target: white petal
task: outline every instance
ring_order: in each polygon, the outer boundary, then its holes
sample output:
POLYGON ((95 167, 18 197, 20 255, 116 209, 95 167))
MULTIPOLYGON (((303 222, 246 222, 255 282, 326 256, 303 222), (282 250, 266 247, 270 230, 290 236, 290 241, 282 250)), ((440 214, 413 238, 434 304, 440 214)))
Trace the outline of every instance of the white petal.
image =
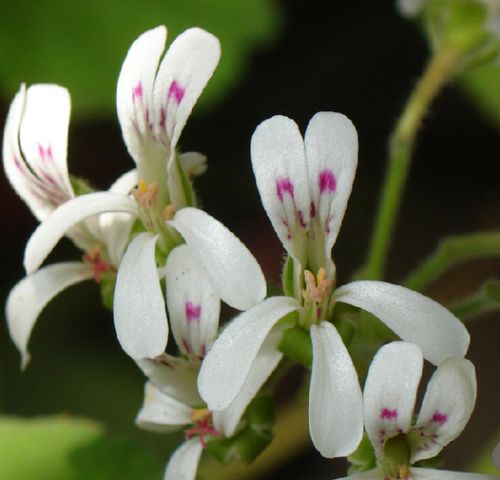
POLYGON ((147 382, 145 386, 145 396, 144 403, 136 418, 136 424, 140 427, 147 430, 163 432, 167 432, 175 430, 184 425, 189 425, 193 422, 191 418, 192 408, 166 395, 155 387, 152 383, 147 382))
POLYGON ((166 395, 190 406, 196 407, 202 404, 203 402, 198 392, 197 386, 198 368, 190 362, 166 354, 162 354, 154 359, 135 360, 137 364, 153 384, 166 395))
POLYGON ((26 247, 24 261, 24 265, 28 275, 38 269, 46 257, 58 242, 70 228, 90 216, 106 212, 124 212, 137 215, 137 205, 133 200, 127 197, 113 193, 103 192, 98 192, 80 196, 69 201, 62 205, 57 209, 41 224, 37 228, 30 238, 26 247))
POLYGON ((119 342, 126 353, 134 359, 153 358, 163 353, 166 347, 168 338, 168 325, 165 304, 161 288, 155 260, 155 248, 157 237, 149 233, 142 233, 137 235, 130 244, 123 257, 118 271, 114 296, 114 322, 119 342))
POLYGON ((108 191, 110 192, 117 193, 123 195, 129 195, 138 182, 138 174, 137 169, 132 169, 118 177, 114 183, 110 187, 108 191))
POLYGON ((307 231, 309 227, 310 203, 309 185, 307 181, 308 171, 303 140, 297 124, 286 116, 275 116, 259 124, 252 137, 251 144, 251 155, 253 168, 262 203, 278 236, 289 254, 298 260, 301 264, 305 264, 305 240, 307 231))
POLYGON ((360 443, 363 432, 363 419, 362 396, 356 371, 351 358, 340 336, 333 325, 327 322, 321 322, 320 324, 311 326, 311 334, 313 357, 309 397, 309 426, 312 441, 317 450, 325 457, 329 458, 346 456, 352 453, 360 443))
POLYGON ((202 445, 199 438, 193 438, 183 443, 174 453, 171 457, 167 466, 164 477, 164 480, 195 480, 198 466, 203 449, 202 445))
POLYGON ((483 474, 464 472, 458 472, 443 470, 423 468, 417 468, 413 467, 410 469, 411 479, 414 480, 498 480, 499 477, 483 474))
POLYGON ((419 14, 426 0, 397 0, 397 7, 402 16, 409 17, 413 17, 419 14))
POLYGON ((422 352, 419 347, 414 344, 403 342, 393 342, 380 348, 371 363, 364 387, 364 410, 365 426, 368 436, 374 447, 378 458, 382 457, 385 440, 390 438, 402 432, 407 433, 410 427, 419 382, 422 374, 423 362, 422 352))
POLYGON ((82 262, 70 262, 51 265, 40 270, 33 274, 26 277, 16 284, 9 294, 6 305, 6 317, 10 335, 22 355, 21 368, 25 368, 29 361, 30 357, 27 347, 31 332, 39 315, 46 305, 50 301, 64 289, 76 283, 92 278, 92 272, 82 262))
POLYGON ((242 242, 228 229, 221 223, 203 211, 195 208, 185 208, 178 211, 173 220, 169 222, 180 232, 189 246, 195 259, 204 267, 214 290, 219 297, 231 306, 240 310, 246 310, 264 298, 266 291, 266 283, 261 269, 254 257, 242 242))
POLYGON ((470 337, 464 325, 449 311, 433 300, 423 295, 400 286, 378 281, 356 281, 343 286, 334 292, 335 299, 361 308, 375 315, 397 334, 402 339, 416 344, 421 348, 425 359, 437 365, 452 356, 464 356, 468 348, 470 337))
POLYGON ((492 459, 493 462, 496 467, 496 468, 500 470, 500 441, 499 441, 494 448, 491 455, 492 459))
POLYGON ((419 443, 416 447, 416 451, 412 452, 412 462, 436 456, 442 448, 452 441, 461 433, 468 421, 474 408, 477 392, 475 369, 472 363, 465 359, 456 357, 449 359, 441 364, 435 372, 429 383, 416 424, 416 428, 421 430, 422 436, 419 443))
POLYGON ((363 472, 352 474, 348 476, 337 479, 338 480, 384 480, 384 476, 383 472, 381 468, 376 468, 371 470, 363 472))
POLYGON ((203 359, 211 346, 218 330, 220 307, 220 301, 214 292, 204 270, 194 258, 188 246, 183 244, 172 251, 168 257, 165 273, 166 277, 166 295, 171 327, 178 346, 187 356, 197 359, 203 359))
POLYGON ((213 414, 214 427, 226 437, 231 437, 234 433, 248 405, 252 400, 277 366, 284 355, 276 349, 281 336, 280 334, 270 334, 264 342, 251 367, 247 377, 238 394, 229 407, 221 411, 215 411, 213 414))
POLYGON ((277 321, 300 306, 294 299, 286 297, 271 297, 258 304, 254 307, 234 318, 228 326, 224 329, 203 361, 198 378, 198 385, 201 396, 206 402, 210 410, 224 410, 235 399, 242 387, 248 375, 252 365, 264 341, 277 321))
POLYGON ((326 258, 330 258, 332 248, 337 237, 345 212, 352 187, 357 165, 358 142, 356 129, 350 120, 342 114, 333 112, 320 112, 313 116, 308 125, 304 139, 309 175, 309 183, 311 199, 311 209, 316 213, 314 222, 311 218, 312 227, 319 227, 315 235, 326 235, 324 253, 326 258))
POLYGON ((34 85, 26 91, 23 85, 12 102, 6 122, 3 147, 3 158, 5 171, 12 185, 21 198, 25 201, 35 216, 42 221, 58 206, 74 196, 69 180, 66 162, 67 136, 70 108, 70 99, 67 90, 56 85, 34 85), (23 153, 20 148, 20 139, 22 144, 23 153))
MULTIPOLYGON (((135 40, 128 51, 119 76, 117 88, 117 110, 124 140, 131 155, 140 168, 142 163, 149 161, 160 162, 159 158, 164 150, 160 143, 155 141, 153 137, 153 90, 154 80, 160 57, 164 49, 167 33, 165 26, 160 26, 144 33, 135 40)), ((149 182, 154 179, 144 178, 149 182)))
POLYGON ((186 152, 179 155, 178 158, 179 163, 185 174, 188 178, 200 175, 206 172, 207 168, 207 157, 201 153, 197 152, 186 152))

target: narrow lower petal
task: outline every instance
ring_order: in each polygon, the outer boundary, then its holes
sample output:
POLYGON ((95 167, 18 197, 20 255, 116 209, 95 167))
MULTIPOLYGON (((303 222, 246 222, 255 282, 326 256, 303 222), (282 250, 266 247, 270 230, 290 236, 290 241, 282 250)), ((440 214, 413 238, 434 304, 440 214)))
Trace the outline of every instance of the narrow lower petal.
POLYGON ((172 251, 168 257, 165 271, 166 283, 166 295, 171 327, 178 346, 185 355, 196 360, 203 359, 213 343, 218 330, 220 307, 220 301, 208 280, 205 271, 194 258, 189 247, 185 243, 172 251))
POLYGON ((122 212, 134 215, 138 214, 136 202, 125 196, 114 193, 104 192, 97 192, 75 198, 62 205, 56 210, 42 223, 38 227, 30 238, 26 247, 24 259, 24 265, 28 274, 32 273, 39 268, 42 263, 57 243, 69 229, 88 217, 106 212, 122 212))
POLYGON ((254 307, 234 318, 228 326, 224 329, 203 361, 198 378, 198 387, 201 395, 211 411, 226 409, 237 396, 246 380, 255 359, 270 331, 277 322, 286 315, 299 307, 298 303, 293 299, 285 297, 271 297, 258 304, 254 307))
POLYGON ((284 116, 275 116, 259 124, 252 137, 251 144, 252 165, 263 206, 278 236, 288 253, 301 263, 305 265, 305 245, 306 235, 309 229, 310 209, 310 194, 307 180, 309 175, 303 139, 297 124, 289 118, 284 116))
POLYGON ((446 359, 452 356, 464 356, 468 348, 470 337, 464 325, 448 310, 433 300, 419 293, 410 290, 403 287, 380 281, 358 281, 347 284, 336 290, 334 294, 336 301, 348 303, 371 313, 377 317, 396 333, 401 339, 417 344, 422 350, 425 359, 437 366, 446 359))
POLYGON ((313 358, 309 396, 309 426, 312 441, 318 451, 326 458, 346 456, 352 453, 360 443, 363 432, 363 417, 362 396, 356 371, 351 358, 340 336, 333 325, 327 321, 311 327, 311 335, 313 354, 313 358))
POLYGON ((238 394, 229 407, 221 411, 215 411, 213 414, 214 427, 226 437, 231 437, 234 433, 247 407, 264 384, 282 359, 283 355, 277 348, 280 338, 280 334, 270 334, 264 342, 251 367, 247 377, 238 394))
POLYGON ((198 438, 192 438, 192 439, 185 441, 174 453, 171 457, 167 466, 164 477, 164 480, 195 480, 199 462, 203 450, 203 446, 198 438))
POLYGON ((246 310, 264 298, 266 291, 266 283, 261 269, 254 257, 242 242, 228 229, 221 223, 203 211, 195 208, 184 208, 177 212, 173 220, 169 222, 180 232, 189 246, 196 261, 203 266, 215 292, 220 298, 234 308, 241 310, 246 310))
POLYGON ((476 376, 473 364, 468 360, 456 357, 447 360, 440 365, 429 382, 422 404, 416 425, 420 435, 416 443, 413 447, 411 462, 434 457, 449 443, 459 436, 465 427, 473 411, 477 394, 476 376))
POLYGON ((191 415, 192 408, 166 395, 158 389, 152 383, 147 382, 145 386, 145 394, 144 403, 136 418, 136 424, 141 428, 152 431, 164 432, 168 432, 176 430, 184 425, 188 425, 192 423, 191 415))
POLYGON ((357 473, 344 477, 337 479, 338 480, 384 480, 384 474, 381 468, 376 468, 371 470, 363 472, 357 473))
POLYGON ((393 342, 380 348, 371 363, 364 387, 363 395, 365 427, 369 438, 373 445, 378 458, 382 457, 384 444, 386 440, 401 433, 409 432, 418 387, 422 373, 423 359, 420 348, 414 344, 403 342, 393 342))
POLYGON ((414 480, 498 480, 499 477, 490 475, 465 472, 459 472, 444 470, 411 467, 410 471, 411 479, 414 480))
POLYGON ((43 268, 35 273, 24 278, 12 289, 8 297, 6 307, 6 315, 9 332, 13 341, 22 354, 21 367, 26 368, 30 358, 27 346, 32 330, 40 313, 49 302, 64 289, 79 282, 92 278, 92 272, 82 262, 69 262, 56 264, 43 268))
POLYGON ((166 347, 168 338, 168 324, 165 303, 162 292, 155 259, 155 248, 157 237, 149 233, 141 233, 134 238, 124 255, 118 271, 114 297, 114 323, 118 339, 125 352, 134 359, 153 358, 163 353, 166 347))

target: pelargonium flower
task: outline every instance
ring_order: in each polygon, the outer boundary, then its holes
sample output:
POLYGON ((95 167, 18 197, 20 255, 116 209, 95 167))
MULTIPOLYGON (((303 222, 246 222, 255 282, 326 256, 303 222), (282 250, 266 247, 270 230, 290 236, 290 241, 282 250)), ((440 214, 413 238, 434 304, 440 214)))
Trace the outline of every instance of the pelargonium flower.
POLYGON ((426 359, 437 365, 450 356, 463 356, 468 348, 469 336, 465 328, 457 318, 433 300, 402 287, 379 281, 356 281, 334 290, 335 269, 331 254, 349 198, 357 162, 357 135, 353 124, 342 113, 320 112, 311 119, 303 139, 297 125, 288 117, 276 116, 260 124, 253 135, 251 149, 253 167, 263 204, 277 234, 291 258, 285 269, 285 284, 291 276, 290 297, 276 297, 268 299, 239 316, 223 331, 204 361, 199 378, 199 389, 210 410, 225 409, 238 392, 252 366, 256 353, 278 321, 293 310, 298 311, 299 325, 310 330, 313 357, 309 401, 309 426, 314 445, 324 457, 346 456, 354 451, 363 436, 361 391, 354 366, 346 347, 331 320, 336 302, 347 303, 371 313, 380 319, 399 336, 420 346, 426 359), (224 378, 224 385, 217 385, 217 378, 224 378))
POLYGON ((393 342, 382 347, 375 356, 370 366, 365 385, 363 397, 365 429, 375 451, 377 467, 368 471, 343 477, 343 480, 472 480, 485 480, 496 478, 488 475, 455 472, 416 467, 418 461, 432 458, 439 454, 443 448, 461 433, 468 421, 473 410, 476 398, 476 379, 474 367, 469 360, 459 357, 451 357, 440 364, 430 380, 418 415, 414 421, 414 408, 418 387, 422 373, 423 359, 422 351, 417 345, 404 342, 393 342))
MULTIPOLYGON (((138 360, 138 364, 149 378, 145 388, 145 402, 137 418, 137 424, 143 428, 155 431, 166 432, 185 427, 186 441, 173 455, 167 467, 164 479, 194 479, 201 454, 209 439, 216 437, 232 437, 246 408, 283 356, 276 349, 276 337, 269 339, 258 354, 258 360, 233 402, 224 411, 212 412, 207 409, 198 393, 196 379, 201 363, 217 335, 220 309, 220 300, 207 277, 205 269, 194 259, 188 245, 181 245, 171 252, 165 273, 167 302, 171 327, 181 356, 175 357, 164 353, 154 359, 138 360)), ((164 312, 164 306, 145 303, 143 313, 147 317, 156 315, 155 309, 164 312)))
MULTIPOLYGON (((69 177, 67 165, 67 136, 70 113, 70 96, 66 89, 57 85, 39 84, 26 89, 23 85, 11 104, 5 127, 3 146, 3 163, 6 174, 14 189, 25 202, 38 220, 46 221, 57 208, 70 201, 78 202, 69 177)), ((8 327, 12 338, 22 355, 22 367, 26 366, 29 360, 27 345, 31 331, 40 313, 48 302, 66 287, 93 277, 98 282, 103 274, 116 268, 124 251, 131 227, 130 216, 111 215, 74 224, 66 234, 84 253, 82 262, 64 262, 49 266, 27 276, 12 289, 7 300, 6 313, 8 327)), ((122 176, 110 189, 112 193, 128 194, 136 182, 135 171, 122 176)))

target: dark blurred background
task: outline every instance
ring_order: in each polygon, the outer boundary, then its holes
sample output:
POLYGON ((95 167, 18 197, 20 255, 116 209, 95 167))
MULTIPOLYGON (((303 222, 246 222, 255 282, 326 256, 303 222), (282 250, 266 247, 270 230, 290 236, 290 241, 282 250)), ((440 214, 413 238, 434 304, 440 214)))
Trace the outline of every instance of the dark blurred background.
MULTIPOLYGON (((185 10, 181 21, 174 19, 176 2, 144 2, 138 10, 153 9, 147 17, 128 12, 126 29, 109 30, 107 43, 116 38, 118 54, 102 68, 117 75, 129 44, 140 32, 155 25, 175 23, 176 34, 189 25, 205 27, 221 37, 223 58, 227 49, 238 60, 235 68, 224 67, 227 77, 233 72, 235 81, 224 80, 208 101, 196 109, 180 140, 181 149, 207 153, 210 170, 195 183, 204 208, 231 228, 246 243, 260 261, 269 278, 278 281, 282 257, 281 248, 259 202, 249 159, 249 138, 259 122, 277 113, 292 117, 304 129, 313 113, 323 110, 339 111, 351 117, 359 132, 360 148, 358 173, 344 223, 334 251, 339 284, 345 283, 364 260, 384 174, 387 139, 404 102, 429 57, 425 41, 416 27, 398 15, 392 1, 380 2, 349 1, 311 2, 277 0, 258 3, 268 10, 260 17, 241 14, 235 20, 212 1, 214 19, 199 16, 202 2, 192 2, 193 21, 185 10), (238 49, 230 43, 236 30, 244 31, 256 19, 266 25, 261 32, 241 36, 238 49), (232 33, 225 35, 224 25, 231 25, 232 33)), ((63 412, 95 418, 104 422, 114 434, 122 434, 149 445, 160 459, 173 443, 166 437, 138 431, 132 421, 142 401, 143 377, 117 345, 110 314, 100 306, 98 286, 88 282, 65 291, 46 308, 34 330, 30 345, 33 360, 25 372, 19 372, 19 355, 10 340, 3 321, 0 325, 0 410, 5 414, 32 416, 63 412)), ((500 152, 499 128, 458 84, 444 89, 427 116, 419 138, 388 265, 387 280, 398 282, 430 252, 442 236, 500 228, 500 191, 498 179, 500 152)), ((499 315, 487 315, 468 324, 472 337, 469 357, 477 366, 479 389, 477 408, 465 432, 447 451, 447 469, 464 469, 485 443, 498 433, 500 415, 498 409, 499 315)), ((84 100, 77 100, 69 134, 69 166, 71 173, 87 177, 97 188, 107 188, 116 176, 132 168, 113 109, 104 103, 85 109, 84 100)), ((37 223, 2 175, 0 204, 3 226, 1 299, 5 299, 11 287, 23 276, 22 261, 24 245, 37 223)), ((427 293, 443 303, 478 287, 485 278, 500 276, 500 261, 477 261, 454 270, 427 293)), ((11 99, 21 82, 61 81, 61 62, 54 58, 53 77, 48 75, 47 59, 41 64, 39 79, 32 59, 27 57, 31 70, 25 72, 19 59, 12 64, 19 76, 5 60, 0 65, 0 124, 4 119, 11 99)), ((328 479, 342 474, 343 462, 324 460, 311 449, 265 478, 328 479)), ((47 2, 51 6, 38 17, 30 10, 37 2, 24 1, 20 15, 13 1, 5 1, 4 14, 16 17, 15 30, 30 32, 58 11, 57 2, 47 2)), ((75 65, 79 56, 108 62, 99 48, 88 55, 85 38, 94 36, 92 19, 82 18, 79 32, 66 31, 81 43, 73 52, 75 65)), ((75 248, 63 241, 49 260, 75 258, 75 248)), ((14 48, 12 32, 2 26, 0 53, 14 48)), ((114 102, 114 83, 102 83, 114 102)), ((32 43, 36 57, 42 46, 32 43)), ((84 86, 75 85, 76 91, 86 92, 84 86)))

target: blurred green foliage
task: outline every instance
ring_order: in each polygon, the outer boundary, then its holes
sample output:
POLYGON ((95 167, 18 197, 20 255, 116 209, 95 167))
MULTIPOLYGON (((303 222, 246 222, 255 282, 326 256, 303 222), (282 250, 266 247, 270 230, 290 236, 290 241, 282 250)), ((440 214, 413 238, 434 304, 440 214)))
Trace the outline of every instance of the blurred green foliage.
POLYGON ((222 45, 222 60, 201 101, 205 106, 221 98, 244 73, 249 56, 256 47, 273 39, 279 31, 282 21, 277 4, 271 0, 142 0, 107 0, 64 1, 58 0, 3 0, 0 18, 0 95, 6 100, 10 99, 22 83, 58 83, 68 88, 72 96, 73 110, 79 118, 115 115, 115 88, 119 72, 129 46, 136 37, 144 31, 164 23, 169 31, 168 43, 186 28, 196 26, 204 28, 220 38, 222 45))

